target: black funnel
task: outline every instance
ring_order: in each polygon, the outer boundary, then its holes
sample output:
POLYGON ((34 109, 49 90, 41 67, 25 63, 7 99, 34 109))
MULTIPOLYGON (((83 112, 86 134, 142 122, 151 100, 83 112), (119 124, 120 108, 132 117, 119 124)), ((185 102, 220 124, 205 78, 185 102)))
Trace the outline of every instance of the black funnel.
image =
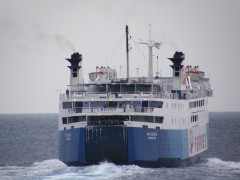
POLYGON ((185 59, 185 54, 181 52, 176 51, 173 57, 174 58, 167 58, 173 62, 173 65, 170 66, 174 69, 174 67, 178 67, 182 68, 184 66, 182 65, 181 65, 183 60, 185 59))
POLYGON ((82 60, 82 55, 77 52, 72 54, 70 59, 67 58, 66 60, 68 60, 71 64, 71 66, 67 66, 71 69, 71 68, 75 68, 79 69, 80 68, 79 64, 82 60))

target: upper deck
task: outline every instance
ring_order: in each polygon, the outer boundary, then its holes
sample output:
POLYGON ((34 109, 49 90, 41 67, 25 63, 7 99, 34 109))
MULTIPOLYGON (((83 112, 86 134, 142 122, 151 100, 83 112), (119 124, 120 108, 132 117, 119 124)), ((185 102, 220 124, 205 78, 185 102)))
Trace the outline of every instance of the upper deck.
POLYGON ((156 79, 151 83, 145 82, 141 82, 141 79, 134 78, 129 80, 127 84, 126 80, 120 79, 116 79, 109 82, 104 82, 88 83, 76 85, 69 86, 70 92, 68 89, 66 93, 60 94, 60 100, 73 99, 93 99, 91 98, 100 99, 118 99, 121 101, 122 98, 150 98, 173 99, 195 99, 205 97, 211 97, 213 92, 212 92, 209 81, 209 78, 202 78, 196 81, 191 83, 191 87, 189 87, 185 90, 180 91, 176 90, 173 90, 173 78, 169 77, 160 77, 156 79))

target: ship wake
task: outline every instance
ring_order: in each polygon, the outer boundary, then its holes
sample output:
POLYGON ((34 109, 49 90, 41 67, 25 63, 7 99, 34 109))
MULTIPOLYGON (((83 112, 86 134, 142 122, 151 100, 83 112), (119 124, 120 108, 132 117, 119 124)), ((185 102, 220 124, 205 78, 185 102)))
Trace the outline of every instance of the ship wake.
POLYGON ((49 179, 54 180, 77 179, 102 179, 100 180, 109 179, 143 179, 154 177, 162 178, 167 179, 179 179, 180 177, 184 177, 184 179, 190 179, 197 176, 200 177, 207 177, 211 176, 220 178, 230 179, 233 177, 240 176, 240 162, 227 161, 223 161, 217 158, 208 158, 203 161, 190 167, 178 168, 142 168, 135 165, 116 165, 112 163, 108 162, 101 162, 100 164, 96 165, 81 167, 69 167, 64 164, 60 161, 56 159, 41 161, 43 162, 36 162, 31 165, 27 167, 21 166, 8 166, 0 167, 0 175, 1 179, 49 179))

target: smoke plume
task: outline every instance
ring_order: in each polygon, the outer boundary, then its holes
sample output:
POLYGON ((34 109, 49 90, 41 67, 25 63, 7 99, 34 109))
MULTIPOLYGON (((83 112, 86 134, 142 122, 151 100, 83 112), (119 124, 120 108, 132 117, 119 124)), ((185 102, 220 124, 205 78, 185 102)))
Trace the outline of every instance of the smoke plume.
POLYGON ((49 41, 55 42, 60 49, 66 49, 70 50, 74 52, 76 51, 74 46, 72 42, 71 42, 63 35, 56 33, 58 34, 50 34, 45 31, 38 26, 39 25, 34 25, 35 32, 36 34, 36 38, 40 41, 44 42, 49 41))

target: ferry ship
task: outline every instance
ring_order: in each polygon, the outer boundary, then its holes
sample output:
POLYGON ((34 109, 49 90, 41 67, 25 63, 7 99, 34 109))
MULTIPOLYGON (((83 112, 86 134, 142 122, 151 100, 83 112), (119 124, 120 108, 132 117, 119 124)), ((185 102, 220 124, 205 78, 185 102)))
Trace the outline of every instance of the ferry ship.
POLYGON ((210 79, 205 77, 205 73, 199 70, 199 66, 184 66, 183 63, 185 56, 183 52, 175 52, 172 58, 168 58, 172 63, 172 77, 165 77, 153 76, 153 48, 159 48, 161 44, 150 39, 146 44, 149 49, 148 77, 129 77, 129 49, 128 42, 129 38, 128 29, 126 25, 126 39, 127 69, 126 78, 121 78, 117 77, 117 71, 109 67, 96 67, 95 72, 89 73, 89 83, 84 83, 82 72, 82 55, 77 52, 73 53, 70 58, 65 59, 70 62, 70 83, 65 92, 60 94, 59 101, 58 147, 59 159, 66 164, 70 166, 83 166, 95 164, 104 161, 108 161, 117 164, 134 164, 145 167, 170 167, 190 165, 198 161, 201 154, 208 149, 209 141, 208 142, 209 130, 208 97, 212 96, 213 92, 210 85, 210 79))

